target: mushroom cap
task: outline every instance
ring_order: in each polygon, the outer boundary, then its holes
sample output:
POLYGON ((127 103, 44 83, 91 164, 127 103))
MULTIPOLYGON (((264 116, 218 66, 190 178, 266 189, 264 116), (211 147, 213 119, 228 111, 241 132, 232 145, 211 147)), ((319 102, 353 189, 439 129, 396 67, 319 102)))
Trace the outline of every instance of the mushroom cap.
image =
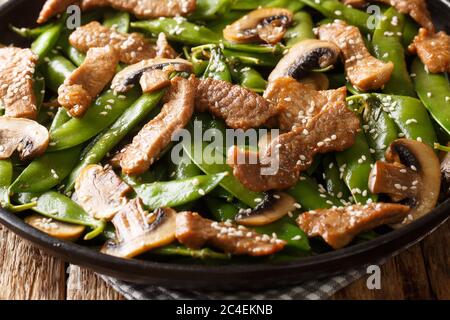
POLYGON ((85 230, 85 226, 77 225, 54 220, 45 217, 40 215, 35 214, 27 217, 24 220, 26 223, 43 232, 55 238, 68 241, 75 241, 81 237, 85 230))
POLYGON ((240 213, 235 217, 235 221, 241 225, 250 226, 260 226, 269 224, 276 221, 280 219, 289 213, 296 210, 295 203, 296 205, 296 200, 289 195, 285 193, 280 192, 278 193, 267 193, 265 197, 261 203, 254 209, 250 211, 245 211, 240 213))
POLYGON ((132 87, 139 82, 143 74, 147 71, 159 69, 162 70, 174 71, 183 72, 187 72, 191 73, 193 71, 193 67, 192 63, 184 59, 177 58, 177 59, 156 58, 152 59, 144 60, 138 63, 129 66, 124 69, 117 74, 114 78, 112 82, 111 87, 114 91, 121 92, 126 92, 132 87))
POLYGON ((441 182, 440 162, 438 157, 432 148, 425 144, 416 140, 404 139, 398 139, 392 143, 386 153, 386 160, 394 165, 376 165, 372 170, 369 181, 369 188, 375 193, 394 193, 393 200, 407 199, 403 201, 409 205, 412 209, 407 219, 402 224, 392 225, 396 228, 419 218, 427 214, 436 206, 439 197, 441 182), (406 177, 402 180, 388 179, 390 177, 401 177, 402 174, 406 177), (410 185, 405 182, 401 185, 400 181, 409 181, 414 180, 410 185), (394 172, 397 167, 400 173, 394 172), (408 175, 416 178, 409 178, 408 175), (398 191, 393 192, 394 188, 398 191))
POLYGON ((238 43, 245 43, 254 42, 261 40, 272 45, 280 42, 283 38, 288 26, 292 23, 293 13, 289 10, 282 8, 261 8, 253 11, 226 27, 223 32, 225 39, 231 42, 238 43))
POLYGON ((23 118, 12 118, 4 116, 0 116, 0 159, 9 159, 15 151, 17 151, 21 160, 27 160, 32 159, 41 155, 45 152, 48 146, 50 137, 47 129, 35 121, 23 118))
POLYGON ((299 79, 314 69, 322 69, 334 65, 338 60, 340 53, 340 49, 332 42, 313 39, 308 39, 300 42, 293 46, 285 56, 280 61, 272 72, 269 77, 269 82, 276 80, 276 79, 288 76, 299 79))

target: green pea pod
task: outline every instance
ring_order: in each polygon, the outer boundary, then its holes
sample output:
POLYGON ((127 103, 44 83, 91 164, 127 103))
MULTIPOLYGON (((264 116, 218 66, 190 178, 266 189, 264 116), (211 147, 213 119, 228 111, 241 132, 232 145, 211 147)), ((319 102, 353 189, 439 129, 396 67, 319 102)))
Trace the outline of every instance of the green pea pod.
POLYGON ((195 12, 189 16, 189 20, 195 21, 200 20, 204 21, 207 20, 212 20, 222 16, 230 10, 235 0, 197 0, 195 12))
POLYGON ((225 222, 224 221, 230 220, 234 221, 235 217, 239 212, 239 208, 233 204, 216 198, 210 197, 206 197, 206 204, 211 215, 213 216, 214 220, 225 222))
POLYGON ((141 198, 144 204, 151 209, 155 209, 161 207, 176 207, 188 204, 204 196, 218 186, 219 184, 226 175, 225 173, 219 173, 221 174, 199 176, 182 180, 163 182, 157 182, 149 184, 135 185, 133 188, 139 198, 141 198))
POLYGON ((32 51, 39 56, 40 63, 44 58, 48 56, 50 52, 54 49, 63 30, 64 24, 64 18, 61 21, 55 24, 46 30, 42 34, 38 36, 36 40, 32 43, 31 48, 32 51))
POLYGON ((244 67, 236 70, 233 74, 236 81, 243 87, 254 91, 260 93, 264 92, 266 88, 268 83, 262 76, 259 72, 252 68, 248 67, 244 67))
POLYGON ((66 109, 62 107, 60 107, 57 112, 53 120, 49 130, 50 133, 55 131, 56 129, 60 127, 65 123, 71 119, 70 115, 68 114, 66 109))
POLYGON ((31 162, 13 183, 10 188, 10 192, 17 193, 37 193, 46 192, 62 182, 70 173, 78 161, 78 159, 82 146, 76 146, 74 148, 57 152, 47 153, 31 162))
POLYGON ((123 112, 137 100, 140 94, 138 88, 133 88, 125 95, 115 95, 111 89, 99 96, 83 117, 79 119, 73 118, 51 133, 51 141, 48 151, 52 152, 60 150, 68 149, 81 144, 92 138, 117 120, 123 112))
POLYGON ((415 74, 414 78, 414 85, 420 99, 438 124, 450 134, 450 83, 447 74, 435 74, 427 72, 426 68, 419 58, 416 58, 412 65, 412 73, 415 74))
POLYGON ((69 37, 70 33, 67 29, 62 35, 59 40, 57 46, 60 51, 77 66, 80 66, 84 61, 86 57, 87 56, 70 45, 69 41, 69 37))
POLYGON ((66 182, 65 192, 71 191, 74 187, 75 181, 82 169, 91 164, 99 163, 126 135, 132 131, 135 126, 145 119, 150 112, 158 105, 164 94, 165 90, 158 91, 160 92, 144 94, 118 118, 112 126, 101 134, 90 144, 86 148, 83 152, 79 163, 71 173, 66 182))
POLYGON ((130 24, 130 15, 128 12, 118 11, 108 11, 104 14, 104 18, 103 25, 110 28, 114 28, 117 31, 123 33, 128 33, 130 24))
POLYGON ((321 190, 315 179, 309 177, 305 175, 302 175, 296 185, 291 188, 287 191, 301 206, 303 210, 307 211, 325 208, 329 208, 333 206, 341 206, 342 204, 338 199, 331 196, 324 190, 320 191, 321 190))
POLYGON ((189 257, 197 259, 212 259, 227 260, 231 258, 231 256, 227 254, 214 251, 208 248, 198 249, 200 250, 190 249, 181 245, 176 245, 172 244, 167 246, 155 249, 151 251, 153 255, 154 254, 166 256, 180 256, 189 257))
POLYGON ((394 65, 394 69, 389 82, 384 85, 383 92, 385 93, 415 97, 416 96, 413 84, 409 74, 405 58, 405 51, 401 42, 402 40, 402 32, 405 22, 405 16, 401 14, 394 8, 390 8, 385 12, 374 33, 372 43, 373 50, 377 58, 385 62, 391 61, 394 65))
POLYGON ((247 52, 230 49, 223 49, 223 53, 227 59, 232 60, 239 60, 242 64, 250 66, 271 67, 275 67, 279 61, 281 56, 271 53, 263 53, 247 52))
POLYGON ((287 40, 287 47, 291 47, 301 41, 309 39, 316 39, 313 30, 313 22, 310 14, 306 12, 302 11, 296 13, 293 18, 294 24, 287 32, 285 36, 287 40))
POLYGON ((403 46, 406 48, 412 43, 416 35, 418 34, 419 28, 415 21, 410 17, 406 15, 404 25, 402 41, 403 46))
POLYGON ((232 81, 229 67, 225 57, 222 52, 221 48, 214 46, 210 48, 211 55, 209 63, 202 78, 211 78, 224 81, 230 82, 232 81))
POLYGON ((202 171, 189 159, 185 159, 187 160, 180 161, 180 163, 176 165, 175 166, 174 176, 174 180, 180 180, 188 178, 190 178, 198 176, 202 174, 202 171))
POLYGON ((341 179, 339 169, 337 164, 335 161, 335 157, 331 154, 327 154, 323 159, 322 166, 323 164, 323 177, 325 182, 325 186, 328 192, 331 196, 339 199, 343 199, 347 200, 351 195, 344 181, 341 179))
POLYGON ((43 64, 41 70, 45 78, 46 82, 46 87, 50 89, 54 92, 58 92, 58 89, 67 77, 69 77, 76 68, 76 66, 71 62, 65 58, 61 56, 57 55, 51 55, 49 61, 43 64))
POLYGON ((343 174, 343 179, 350 190, 356 203, 360 203, 365 204, 371 201, 376 203, 377 199, 377 195, 372 195, 368 189, 368 183, 371 167, 374 162, 364 133, 361 132, 357 135, 355 144, 350 148, 342 152, 336 154, 336 159, 340 169, 343 174))
MULTIPOLYGON (((37 201, 37 205, 31 209, 37 212, 44 216, 60 221, 78 225, 81 225, 89 227, 93 229, 90 233, 86 234, 84 238, 86 240, 90 240, 96 237, 102 233, 106 225, 104 221, 94 219, 87 213, 76 203, 69 198, 57 192, 51 191, 38 196, 37 201)), ((18 201, 28 200, 29 196, 25 195, 19 195, 18 201)), ((37 195, 31 194, 32 198, 37 195)))
POLYGON ((16 27, 12 25, 9 26, 12 31, 16 34, 24 38, 31 39, 35 39, 52 27, 55 25, 53 24, 48 24, 34 28, 16 27))
POLYGON ((36 205, 36 202, 30 201, 25 202, 21 205, 16 206, 11 204, 9 187, 12 181, 13 175, 13 165, 11 160, 0 160, 0 207, 4 208, 12 212, 19 212, 31 209, 36 205))
POLYGON ((322 0, 318 1, 314 0, 299 0, 308 6, 320 12, 326 17, 333 19, 339 19, 347 21, 350 25, 357 26, 362 32, 367 33, 373 33, 367 25, 370 18, 369 14, 363 11, 361 11, 345 5, 337 0, 322 0))
POLYGON ((41 113, 41 107, 44 100, 45 92, 45 78, 38 73, 35 73, 34 80, 33 89, 35 96, 36 100, 36 104, 38 112, 41 113))
POLYGON ((253 10, 263 7, 286 8, 294 12, 299 10, 305 6, 300 1, 284 0, 265 0, 261 1, 249 0, 239 0, 234 3, 232 7, 233 10, 253 10))

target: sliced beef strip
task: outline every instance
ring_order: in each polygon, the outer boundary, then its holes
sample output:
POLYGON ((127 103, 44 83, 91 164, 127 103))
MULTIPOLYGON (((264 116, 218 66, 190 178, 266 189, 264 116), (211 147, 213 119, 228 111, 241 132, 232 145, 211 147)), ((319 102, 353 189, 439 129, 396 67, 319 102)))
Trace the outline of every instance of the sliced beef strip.
POLYGON ((76 69, 65 81, 63 85, 58 88, 58 101, 60 105, 66 108, 71 116, 76 117, 82 117, 88 109, 95 98, 107 85, 111 81, 115 74, 116 69, 119 62, 119 55, 117 51, 110 46, 100 48, 95 48, 89 49, 86 58, 81 66, 76 69))
POLYGON ((5 115, 9 117, 20 118, 37 119, 37 114, 36 98, 33 88, 34 83, 33 78, 35 68, 38 58, 31 50, 12 47, 0 48, 0 103, 5 109, 5 115))
POLYGON ((118 10, 121 10, 129 12, 140 18, 152 18, 167 17, 186 16, 196 10, 196 0, 84 0, 82 5, 84 9, 89 9, 99 7, 110 6, 118 10))
MULTIPOLYGON (((322 91, 318 91, 312 88, 311 84, 303 84, 290 77, 276 79, 269 84, 263 96, 276 106, 278 124, 281 131, 290 131, 294 128, 306 125, 314 116, 318 114, 327 103, 329 98, 334 98, 333 93, 337 90, 322 91)), ((340 88, 338 94, 343 94, 345 100, 345 89, 340 88)))
POLYGON ((428 9, 427 5, 426 0, 370 0, 373 2, 380 2, 388 4, 396 8, 400 13, 409 15, 420 25, 430 31, 434 31, 435 30, 431 15, 428 9))
POLYGON ((382 225, 398 223, 404 220, 407 216, 410 210, 408 206, 398 204, 376 203, 364 205, 355 205, 343 208, 324 209, 306 212, 300 215, 297 222, 301 229, 305 231, 308 237, 312 237, 321 236, 329 245, 335 249, 339 249, 344 247, 350 243, 355 237, 362 232, 370 230, 382 225))
POLYGON ((69 37, 70 44, 82 52, 87 52, 90 48, 103 47, 110 45, 119 53, 120 61, 126 64, 134 64, 146 59, 150 59, 156 57, 156 51, 153 44, 142 35, 138 33, 121 33, 107 27, 101 25, 99 22, 93 21, 93 22, 77 28, 69 37))
POLYGON ((296 184, 302 171, 310 167, 316 154, 342 151, 354 145, 356 135, 360 128, 360 121, 357 115, 346 106, 345 99, 346 89, 342 88, 334 93, 334 98, 329 99, 328 103, 321 112, 314 117, 304 126, 296 128, 273 139, 266 150, 261 149, 259 154, 255 154, 250 151, 243 151, 233 146, 229 151, 227 160, 233 169, 234 176, 251 191, 267 191, 275 189, 286 189, 296 184), (258 159, 258 163, 252 165, 249 160, 251 156, 258 159))
POLYGON ((158 157, 163 149, 170 144, 173 135, 185 126, 191 118, 194 108, 195 90, 192 81, 177 77, 172 80, 171 88, 166 97, 167 102, 163 107, 160 114, 143 127, 141 131, 134 138, 131 144, 127 146, 114 158, 115 162, 119 161, 123 172, 130 175, 138 175, 143 173, 149 169, 149 168, 158 157))
POLYGON ((229 222, 220 223, 207 219, 201 217, 198 213, 188 212, 182 212, 177 214, 176 223, 176 237, 178 241, 190 248, 197 249, 207 245, 220 249, 227 253, 235 255, 263 256, 273 254, 283 249, 286 243, 283 241, 267 235, 263 235, 242 226, 237 227, 229 222))
POLYGON ((385 63, 372 56, 366 47, 362 36, 358 28, 353 26, 349 26, 345 21, 338 20, 332 23, 324 25, 318 28, 318 34, 321 40, 334 42, 341 50, 344 58, 346 74, 352 84, 357 88, 364 91, 376 90, 381 88, 390 80, 394 66, 392 62, 385 63))
POLYGON ((209 112, 215 116, 224 120, 229 127, 236 129, 247 129, 259 127, 266 123, 268 119, 275 115, 276 111, 274 107, 265 99, 251 90, 223 81, 209 78, 202 80, 194 79, 196 86, 196 96, 195 107, 198 112, 209 112))
POLYGON ((413 42, 409 47, 409 51, 417 54, 430 72, 435 73, 439 73, 450 72, 450 36, 443 31, 436 33, 431 32, 424 28, 421 28, 418 35, 415 38, 413 42))
POLYGON ((156 44, 156 48, 157 52, 156 51, 156 56, 161 58, 174 59, 178 57, 179 55, 173 48, 169 43, 166 36, 163 32, 161 32, 158 37, 156 44))
POLYGON ((76 181, 75 188, 75 192, 73 196, 74 200, 89 214, 96 219, 104 219, 108 221, 112 219, 128 202, 126 196, 132 189, 118 177, 112 169, 108 167, 103 167, 99 165, 91 165, 82 170, 76 181))
POLYGON ((64 13, 69 6, 79 1, 77 0, 47 0, 44 5, 40 13, 38 18, 37 23, 42 24, 46 22, 51 18, 59 14, 64 13))

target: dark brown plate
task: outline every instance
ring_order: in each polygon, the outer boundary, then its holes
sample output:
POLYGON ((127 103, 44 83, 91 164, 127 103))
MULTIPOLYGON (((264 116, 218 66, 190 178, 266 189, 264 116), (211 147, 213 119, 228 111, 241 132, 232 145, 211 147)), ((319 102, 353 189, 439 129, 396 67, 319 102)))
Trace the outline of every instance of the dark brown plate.
MULTIPOLYGON (((402 251, 426 237, 448 219, 450 210, 450 200, 438 207, 425 217, 409 225, 381 236, 371 241, 354 245, 344 249, 315 256, 303 258, 288 263, 266 264, 251 264, 217 265, 213 266, 199 265, 166 263, 138 260, 126 260, 104 255, 90 248, 53 238, 25 224, 19 217, 0 208, 0 222, 8 228, 22 237, 43 248, 50 253, 72 263, 87 267, 99 273, 138 283, 158 285, 170 288, 215 290, 222 289, 232 290, 270 288, 296 284, 309 280, 325 277, 386 258, 402 251)), ((20 44, 20 40, 8 31, 8 24, 13 23, 17 26, 29 26, 36 18, 43 1, 14 0, 0 7, 0 42, 20 44)), ((436 23, 440 27, 450 31, 450 4, 446 1, 428 1, 436 23)))

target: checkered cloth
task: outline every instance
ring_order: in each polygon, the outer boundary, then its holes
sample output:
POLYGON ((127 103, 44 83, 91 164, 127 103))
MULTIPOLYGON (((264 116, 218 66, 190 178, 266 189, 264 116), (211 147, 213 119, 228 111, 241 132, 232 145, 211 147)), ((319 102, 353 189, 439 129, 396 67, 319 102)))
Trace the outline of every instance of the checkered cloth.
POLYGON ((210 292, 192 291, 170 290, 165 288, 153 286, 133 284, 125 282, 105 276, 101 276, 103 280, 126 298, 130 300, 200 300, 198 299, 207 300, 320 300, 327 299, 335 293, 365 275, 365 268, 358 270, 351 270, 344 274, 327 279, 321 280, 313 280, 291 288, 275 289, 257 292, 243 291, 237 292, 210 292))

